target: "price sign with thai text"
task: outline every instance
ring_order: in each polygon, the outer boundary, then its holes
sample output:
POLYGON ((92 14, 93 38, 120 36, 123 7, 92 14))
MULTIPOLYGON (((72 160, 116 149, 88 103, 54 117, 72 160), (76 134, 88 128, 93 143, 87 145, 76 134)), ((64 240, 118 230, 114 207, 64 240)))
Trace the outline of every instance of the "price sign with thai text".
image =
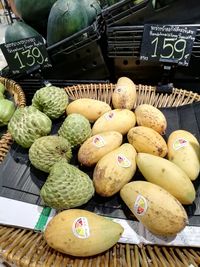
POLYGON ((181 66, 188 66, 190 59, 195 38, 197 29, 197 27, 192 25, 156 25, 148 24, 144 26, 143 36, 140 55, 140 60, 146 61, 163 62, 173 63, 177 64, 181 66))
POLYGON ((18 74, 26 72, 36 68, 44 67, 44 68, 52 66, 49 59, 47 51, 42 38, 40 37, 31 37, 14 42, 3 44, 1 44, 1 48, 9 67, 13 74, 18 74))

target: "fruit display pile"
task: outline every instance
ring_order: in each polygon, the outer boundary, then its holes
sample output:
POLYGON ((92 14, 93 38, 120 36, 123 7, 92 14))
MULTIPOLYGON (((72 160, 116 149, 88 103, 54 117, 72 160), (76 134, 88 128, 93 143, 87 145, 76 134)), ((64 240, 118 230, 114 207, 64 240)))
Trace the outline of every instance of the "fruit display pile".
POLYGON ((168 236, 173 236, 182 231, 189 221, 184 206, 193 203, 196 194, 193 181, 198 178, 200 169, 200 146, 198 141, 192 133, 181 129, 173 132, 166 138, 167 121, 163 113, 153 105, 143 104, 135 107, 137 96, 136 87, 133 81, 126 77, 122 77, 118 79, 113 95, 111 106, 102 101, 86 98, 70 101, 65 90, 54 86, 42 88, 35 93, 32 100, 32 105, 19 108, 15 111, 8 124, 8 130, 17 144, 28 149, 30 162, 36 168, 48 174, 47 179, 40 192, 41 197, 46 205, 60 211, 48 224, 44 234, 47 243, 56 250, 75 256, 89 256, 97 254, 110 248, 118 241, 123 232, 123 227, 119 224, 101 216, 79 208, 97 194, 105 198, 118 194, 136 218, 150 231, 155 235, 168 236), (92 178, 70 162, 76 151, 79 164, 88 167, 93 171, 92 178), (56 134, 52 135, 51 132, 53 121, 61 116, 65 117, 56 134), (136 169, 140 173, 141 179, 134 180, 136 169))

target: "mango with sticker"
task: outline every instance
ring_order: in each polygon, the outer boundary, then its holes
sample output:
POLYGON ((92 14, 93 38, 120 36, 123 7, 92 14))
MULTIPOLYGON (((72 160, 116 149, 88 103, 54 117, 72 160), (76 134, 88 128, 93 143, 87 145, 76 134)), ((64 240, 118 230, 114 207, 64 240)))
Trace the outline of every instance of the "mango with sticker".
POLYGON ((137 97, 136 89, 136 85, 134 83, 130 78, 126 77, 120 77, 117 82, 115 89, 112 95, 112 103, 114 108, 117 109, 127 109, 132 110, 135 104, 137 97))
POLYGON ((124 230, 121 225, 111 220, 104 217, 88 211, 79 209, 70 209, 61 212, 54 217, 48 224, 46 228, 44 233, 44 237, 49 246, 60 252, 68 254, 68 255, 84 257, 92 256, 98 254, 107 250, 117 243, 121 236, 124 230))
POLYGON ((180 202, 168 192, 164 189, 159 186, 149 182, 143 181, 135 181, 127 184, 120 190, 120 195, 123 200, 138 220, 150 231, 154 234, 158 235, 167 236, 173 236, 182 231, 188 222, 188 218, 186 212, 180 202))
POLYGON ((127 109, 115 109, 110 111, 109 111, 104 114, 99 118, 97 119, 92 128, 92 135, 95 135, 103 132, 110 131, 116 131, 122 134, 123 135, 127 133, 131 128, 135 126, 136 122, 135 113, 127 109))
POLYGON ((93 136, 89 138, 83 143, 79 149, 78 154, 78 159, 80 163, 84 165, 89 167, 95 165, 103 156, 117 148, 122 144, 122 136, 123 135, 118 132, 114 131, 107 131, 109 132, 104 132, 93 136))
POLYGON ((167 144, 168 146, 168 154, 167 156, 170 161, 174 163, 182 169, 188 176, 191 180, 195 180, 199 176, 200 168, 200 146, 198 141, 196 137, 191 133, 187 131, 183 130, 176 130, 170 134, 167 144))
POLYGON ((136 151, 132 145, 125 142, 123 145, 107 154, 99 160, 94 170, 93 175, 93 180, 96 192, 100 195, 105 197, 109 197, 119 192, 122 187, 132 179, 135 173, 136 169, 136 151))

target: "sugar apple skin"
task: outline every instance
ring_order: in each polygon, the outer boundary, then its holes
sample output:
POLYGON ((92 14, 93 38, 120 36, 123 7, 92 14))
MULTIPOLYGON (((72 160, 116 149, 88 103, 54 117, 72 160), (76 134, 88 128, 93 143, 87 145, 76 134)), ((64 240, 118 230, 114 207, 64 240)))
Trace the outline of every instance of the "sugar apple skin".
POLYGON ((17 143, 23 147, 28 148, 33 144, 36 139, 42 136, 48 135, 51 131, 52 123, 49 117, 34 107, 30 106, 26 106, 28 107, 21 107, 16 110, 8 124, 8 130, 12 136, 16 143, 17 143))
POLYGON ((29 158, 32 165, 36 168, 42 171, 49 173, 53 165, 57 162, 62 159, 66 159, 69 162, 72 156, 71 148, 70 144, 67 139, 63 138, 64 137, 53 135, 55 136, 51 135, 49 136, 44 136, 37 139, 35 141, 31 146, 29 150, 29 158))
POLYGON ((36 92, 33 97, 32 101, 32 105, 47 115, 49 118, 54 119, 58 118, 63 114, 64 114, 69 101, 68 96, 65 91, 64 89, 58 87, 52 86, 47 86, 49 87, 44 87, 36 91, 36 92))
POLYGON ((58 131, 58 135, 59 135, 67 139, 70 143, 72 148, 82 144, 83 142, 91 136, 91 126, 89 120, 82 115, 74 113, 69 115, 66 118, 58 131))
POLYGON ((74 208, 82 205, 86 203, 91 199, 94 194, 94 188, 93 183, 89 176, 80 170, 76 167, 70 164, 63 160, 62 160, 54 164, 47 179, 40 192, 41 197, 45 204, 49 206, 58 210, 74 208))

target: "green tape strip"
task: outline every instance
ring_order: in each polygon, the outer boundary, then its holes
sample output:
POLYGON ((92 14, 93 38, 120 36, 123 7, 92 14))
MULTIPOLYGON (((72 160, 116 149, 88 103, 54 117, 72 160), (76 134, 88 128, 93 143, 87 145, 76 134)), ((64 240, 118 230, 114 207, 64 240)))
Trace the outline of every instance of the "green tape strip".
POLYGON ((50 213, 52 209, 49 207, 44 207, 42 211, 35 227, 34 230, 41 231, 43 231, 49 217, 50 213))

